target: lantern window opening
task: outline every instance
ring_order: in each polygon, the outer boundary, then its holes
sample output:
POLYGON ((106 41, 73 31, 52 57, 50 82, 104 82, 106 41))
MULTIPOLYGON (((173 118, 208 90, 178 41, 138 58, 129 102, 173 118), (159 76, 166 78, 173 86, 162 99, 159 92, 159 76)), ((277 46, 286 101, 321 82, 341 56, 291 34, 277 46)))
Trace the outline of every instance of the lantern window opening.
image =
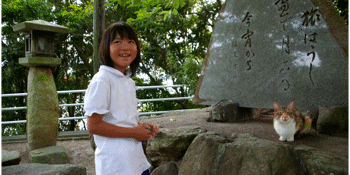
POLYGON ((27 34, 25 37, 25 52, 28 53, 26 52, 31 52, 31 34, 27 34))

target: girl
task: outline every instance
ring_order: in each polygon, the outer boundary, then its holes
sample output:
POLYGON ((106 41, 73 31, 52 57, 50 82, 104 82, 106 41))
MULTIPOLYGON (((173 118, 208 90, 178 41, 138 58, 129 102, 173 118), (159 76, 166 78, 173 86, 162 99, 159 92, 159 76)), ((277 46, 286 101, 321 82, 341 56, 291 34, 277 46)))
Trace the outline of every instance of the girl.
POLYGON ((156 135, 159 129, 157 125, 149 123, 139 123, 137 108, 138 101, 136 97, 136 87, 134 81, 130 78, 135 75, 138 66, 141 60, 140 51, 140 44, 135 30, 129 25, 123 22, 117 22, 109 26, 103 34, 101 41, 99 52, 101 65, 98 73, 95 74, 89 85, 85 95, 84 108, 88 121, 88 131, 94 135, 95 143, 97 147, 95 151, 95 163, 96 175, 138 175, 145 174, 150 165, 144 154, 141 141, 146 141, 151 137, 156 135), (126 69, 130 65, 130 71, 126 69))

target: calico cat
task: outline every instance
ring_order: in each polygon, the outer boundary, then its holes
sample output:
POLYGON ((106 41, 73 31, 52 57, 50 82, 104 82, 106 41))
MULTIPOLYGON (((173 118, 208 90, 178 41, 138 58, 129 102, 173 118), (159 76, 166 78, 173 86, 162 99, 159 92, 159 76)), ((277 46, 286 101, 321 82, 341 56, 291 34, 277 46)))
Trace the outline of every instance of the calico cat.
POLYGON ((273 103, 274 109, 274 114, 275 116, 273 121, 275 130, 280 137, 279 140, 282 141, 290 141, 288 142, 294 141, 294 134, 298 132, 300 132, 300 134, 305 134, 309 132, 311 128, 312 120, 309 116, 302 116, 300 111, 296 108, 295 109, 295 104, 296 103, 292 102, 285 108, 281 107, 280 105, 275 102, 273 103))

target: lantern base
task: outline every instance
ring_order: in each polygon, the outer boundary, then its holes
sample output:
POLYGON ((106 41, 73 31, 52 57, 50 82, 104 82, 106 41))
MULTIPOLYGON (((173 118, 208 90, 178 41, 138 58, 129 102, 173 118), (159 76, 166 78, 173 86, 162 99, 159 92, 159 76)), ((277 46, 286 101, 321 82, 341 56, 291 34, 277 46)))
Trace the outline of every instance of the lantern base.
POLYGON ((45 57, 22 57, 24 58, 19 58, 19 64, 20 64, 27 67, 55 67, 61 64, 61 58, 45 57))

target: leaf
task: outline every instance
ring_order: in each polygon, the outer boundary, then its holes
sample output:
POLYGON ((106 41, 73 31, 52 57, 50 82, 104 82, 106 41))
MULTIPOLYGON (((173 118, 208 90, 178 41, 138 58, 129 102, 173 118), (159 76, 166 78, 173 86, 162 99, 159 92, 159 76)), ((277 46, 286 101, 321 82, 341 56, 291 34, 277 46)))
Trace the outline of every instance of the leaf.
POLYGON ((141 0, 133 0, 133 2, 132 3, 136 5, 141 5, 142 1, 141 3, 141 0))
POLYGON ((181 8, 185 6, 186 4, 187 3, 183 0, 180 1, 180 6, 181 8))
POLYGON ((166 5, 165 8, 167 8, 172 4, 172 0, 169 0, 166 5))
POLYGON ((180 1, 182 0, 174 0, 173 3, 173 7, 174 9, 178 9, 180 4, 180 1))
POLYGON ((107 3, 103 5, 105 6, 103 7, 108 7, 114 4, 112 3, 107 3))
POLYGON ((159 14, 169 14, 170 11, 163 11, 159 14))
POLYGON ((166 21, 167 17, 168 19, 169 13, 166 13, 164 16, 164 21, 166 21))
POLYGON ((173 9, 173 14, 176 16, 178 13, 177 9, 173 9))

